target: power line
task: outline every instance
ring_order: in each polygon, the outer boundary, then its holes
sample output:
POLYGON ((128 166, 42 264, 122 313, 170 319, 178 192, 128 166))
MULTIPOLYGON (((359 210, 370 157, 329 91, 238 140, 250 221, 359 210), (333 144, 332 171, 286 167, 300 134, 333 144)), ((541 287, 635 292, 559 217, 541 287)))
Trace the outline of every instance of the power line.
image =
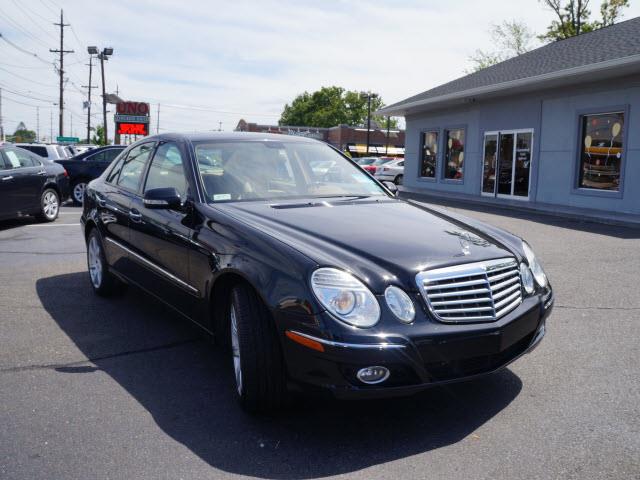
POLYGON ((47 66, 28 66, 11 64, 0 62, 0 65, 2 65, 14 68, 31 69, 47 69, 51 68, 51 65, 47 66))
POLYGON ((44 17, 38 13, 27 6, 27 2, 23 2, 23 4, 19 4, 16 0, 12 0, 15 6, 20 10, 31 20, 32 24, 37 27, 47 35, 55 40, 55 36, 50 32, 44 29, 28 12, 30 12, 34 14, 46 22, 47 26, 50 24, 51 20, 44 17))
POLYGON ((23 80, 34 83, 35 84, 43 86, 47 88, 57 88, 55 87, 57 86, 53 85, 46 84, 32 80, 26 77, 21 76, 1 67, 0 66, 0 70, 3 71, 23 80))
POLYGON ((46 42, 45 42, 38 37, 33 34, 29 31, 22 27, 19 23, 14 20, 2 10, 0 8, 0 13, 8 23, 21 33, 27 36, 32 38, 32 39, 46 47, 47 46, 46 42))
POLYGON ((188 110, 208 112, 226 114, 246 116, 278 117, 281 115, 279 114, 265 114, 241 112, 237 112, 218 110, 208 107, 203 107, 186 105, 162 103, 162 106, 172 108, 183 109, 188 110))
POLYGON ((0 38, 16 49, 39 60, 44 63, 51 65, 52 63, 41 58, 40 56, 21 47, 12 42, 13 41, 8 40, 4 34, 0 33, 0 38))
POLYGON ((34 97, 34 96, 12 90, 13 87, 11 86, 7 88, 7 86, 3 84, 0 84, 6 91, 18 96, 35 100, 52 103, 56 100, 54 99, 50 99, 34 97))

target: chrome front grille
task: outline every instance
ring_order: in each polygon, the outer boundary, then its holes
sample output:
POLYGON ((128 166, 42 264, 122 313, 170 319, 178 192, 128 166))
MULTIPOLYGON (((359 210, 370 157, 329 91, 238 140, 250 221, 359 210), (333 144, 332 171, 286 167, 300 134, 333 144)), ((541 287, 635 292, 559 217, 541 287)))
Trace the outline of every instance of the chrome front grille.
POLYGON ((498 259, 430 270, 419 273, 416 277, 417 284, 431 311, 437 319, 444 322, 459 323, 488 322, 497 320, 517 307, 522 301, 522 291, 520 274, 517 261, 511 258, 498 259))

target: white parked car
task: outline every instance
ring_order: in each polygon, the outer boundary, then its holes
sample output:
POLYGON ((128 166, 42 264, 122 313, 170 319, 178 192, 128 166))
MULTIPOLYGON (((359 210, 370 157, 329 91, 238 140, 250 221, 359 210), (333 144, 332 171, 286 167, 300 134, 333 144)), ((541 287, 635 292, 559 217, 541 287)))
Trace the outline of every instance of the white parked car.
POLYGON ((387 163, 377 168, 374 176, 377 180, 382 181, 390 181, 398 185, 402 185, 403 181, 404 165, 404 159, 398 159, 387 163))
POLYGON ((68 146, 63 145, 51 144, 29 143, 16 143, 15 146, 28 150, 37 155, 43 158, 54 161, 55 160, 69 158, 73 156, 73 153, 68 146))

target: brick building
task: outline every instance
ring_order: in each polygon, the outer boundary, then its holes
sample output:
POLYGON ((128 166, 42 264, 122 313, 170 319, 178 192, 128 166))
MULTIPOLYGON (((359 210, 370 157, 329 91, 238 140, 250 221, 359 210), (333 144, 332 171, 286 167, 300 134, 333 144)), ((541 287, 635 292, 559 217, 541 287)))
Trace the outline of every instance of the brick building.
MULTIPOLYGON (((343 125, 327 128, 268 125, 247 122, 241 118, 234 131, 241 131, 271 133, 290 135, 303 136, 324 141, 349 154, 354 157, 367 156, 367 129, 363 127, 354 127, 343 125)), ((404 150, 405 134, 404 130, 392 129, 388 130, 372 127, 370 131, 369 156, 404 156, 404 150)))

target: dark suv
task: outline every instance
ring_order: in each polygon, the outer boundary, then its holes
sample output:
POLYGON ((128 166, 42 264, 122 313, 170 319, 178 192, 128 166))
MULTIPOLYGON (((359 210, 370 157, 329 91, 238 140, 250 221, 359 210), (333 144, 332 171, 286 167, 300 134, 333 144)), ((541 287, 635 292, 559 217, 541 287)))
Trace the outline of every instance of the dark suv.
POLYGON ((250 412, 282 406, 290 389, 312 385, 333 392, 336 396, 357 398, 404 395, 435 385, 462 380, 499 370, 539 344, 554 301, 551 286, 533 250, 520 238, 491 226, 394 197, 392 182, 385 187, 329 145, 302 137, 245 133, 195 135, 162 134, 139 141, 128 148, 101 177, 88 185, 81 219, 91 284, 97 295, 118 293, 122 281, 141 287, 229 347, 238 398, 250 412), (331 162, 331 176, 316 167, 321 162, 331 162))
POLYGON ((85 189, 88 182, 100 176, 102 173, 110 164, 126 147, 119 145, 113 145, 92 149, 79 154, 71 158, 56 160, 56 162, 63 166, 69 174, 71 187, 71 198, 76 205, 82 204, 85 189))

